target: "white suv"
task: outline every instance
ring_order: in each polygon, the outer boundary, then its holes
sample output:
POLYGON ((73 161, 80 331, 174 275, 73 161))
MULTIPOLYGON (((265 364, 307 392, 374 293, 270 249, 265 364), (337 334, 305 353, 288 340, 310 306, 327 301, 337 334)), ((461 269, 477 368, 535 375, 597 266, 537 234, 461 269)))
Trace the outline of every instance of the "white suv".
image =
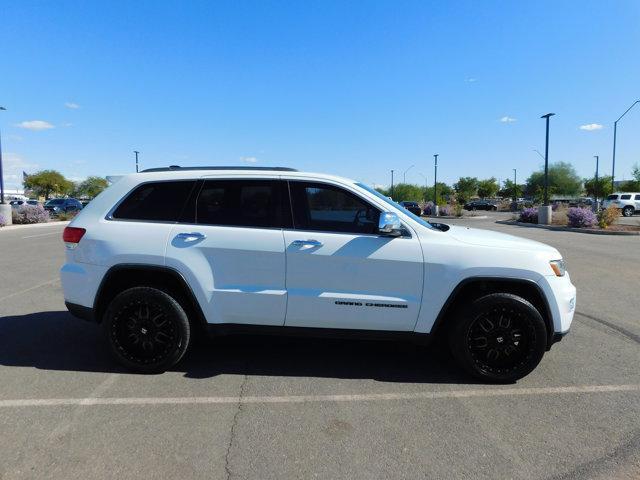
POLYGON ((278 168, 205 167, 191 168, 169 167, 123 176, 85 207, 64 231, 67 263, 60 269, 66 305, 72 314, 101 324, 116 360, 141 373, 167 370, 182 358, 195 334, 266 333, 359 336, 426 341, 437 337, 447 340, 456 359, 468 372, 489 382, 512 382, 532 371, 552 344, 568 332, 574 314, 576 293, 558 250, 541 243, 490 231, 428 223, 366 185, 338 177, 278 168))
POLYGON ((613 205, 622 211, 623 216, 630 217, 635 213, 640 213, 640 192, 615 192, 617 193, 610 194, 603 203, 603 209, 613 205))

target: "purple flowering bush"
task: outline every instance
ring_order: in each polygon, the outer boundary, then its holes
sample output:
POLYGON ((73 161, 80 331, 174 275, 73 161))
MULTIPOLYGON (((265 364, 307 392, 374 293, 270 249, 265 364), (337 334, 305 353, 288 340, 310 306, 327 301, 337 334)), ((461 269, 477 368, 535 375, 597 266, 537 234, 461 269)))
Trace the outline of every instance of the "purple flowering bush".
POLYGON ((7 225, 7 221, 5 217, 2 215, 0 215, 0 227, 3 227, 7 225))
POLYGON ((431 216, 432 215, 434 210, 433 206, 434 206, 433 202, 428 202, 422 207, 423 211, 423 215, 427 216, 431 216))
POLYGON ((537 208, 525 208, 520 212, 519 216, 518 221, 525 223, 538 223, 538 212, 537 208))
POLYGON ((597 218, 595 214, 591 209, 587 208, 573 207, 574 208, 569 208, 567 213, 568 225, 575 228, 586 228, 593 227, 597 222, 597 218))
POLYGON ((12 219, 14 224, 25 224, 44 223, 49 221, 50 219, 49 213, 44 209, 42 205, 23 205, 12 211, 12 219))

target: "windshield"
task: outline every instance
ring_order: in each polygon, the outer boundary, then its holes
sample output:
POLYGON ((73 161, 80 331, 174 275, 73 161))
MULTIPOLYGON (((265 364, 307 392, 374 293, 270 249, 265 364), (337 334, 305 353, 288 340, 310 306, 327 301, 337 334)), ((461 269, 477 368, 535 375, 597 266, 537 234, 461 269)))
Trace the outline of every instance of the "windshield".
POLYGON ((426 227, 432 229, 436 229, 431 224, 420 217, 412 213, 397 203, 392 200, 371 187, 362 183, 356 183, 356 185, 370 193, 397 209, 401 209, 404 214, 410 217, 417 222, 422 225, 426 227))

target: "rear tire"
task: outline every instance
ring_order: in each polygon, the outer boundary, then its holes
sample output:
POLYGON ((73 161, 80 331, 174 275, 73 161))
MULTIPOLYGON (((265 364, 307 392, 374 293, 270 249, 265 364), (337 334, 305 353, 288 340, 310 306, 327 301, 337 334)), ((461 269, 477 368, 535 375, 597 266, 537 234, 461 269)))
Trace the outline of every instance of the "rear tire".
POLYGON ((130 370, 141 373, 161 373, 178 363, 188 348, 190 340, 190 326, 187 315, 181 305, 167 293, 155 288, 145 287, 134 287, 120 293, 109 304, 103 319, 103 328, 112 353, 116 360, 130 370))
POLYGON ((526 300, 516 295, 505 293, 494 293, 477 299, 467 306, 460 308, 455 316, 455 323, 449 331, 449 344, 454 357, 461 367, 475 377, 487 382, 496 383, 512 383, 530 373, 540 362, 546 349, 547 332, 543 318, 534 306, 526 300))
POLYGON ((628 217, 629 217, 633 216, 634 212, 634 208, 630 206, 625 206, 627 207, 624 207, 622 212, 623 216, 628 217))

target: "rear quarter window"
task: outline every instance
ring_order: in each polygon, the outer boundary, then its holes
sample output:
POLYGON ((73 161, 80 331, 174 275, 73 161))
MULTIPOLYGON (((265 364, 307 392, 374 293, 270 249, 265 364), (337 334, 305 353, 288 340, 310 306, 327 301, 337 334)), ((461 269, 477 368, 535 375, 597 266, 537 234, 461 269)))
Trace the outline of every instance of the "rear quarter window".
POLYGON ((177 222, 187 200, 196 183, 195 179, 188 181, 175 181, 151 182, 139 185, 118 205, 111 216, 115 219, 150 221, 177 222))

